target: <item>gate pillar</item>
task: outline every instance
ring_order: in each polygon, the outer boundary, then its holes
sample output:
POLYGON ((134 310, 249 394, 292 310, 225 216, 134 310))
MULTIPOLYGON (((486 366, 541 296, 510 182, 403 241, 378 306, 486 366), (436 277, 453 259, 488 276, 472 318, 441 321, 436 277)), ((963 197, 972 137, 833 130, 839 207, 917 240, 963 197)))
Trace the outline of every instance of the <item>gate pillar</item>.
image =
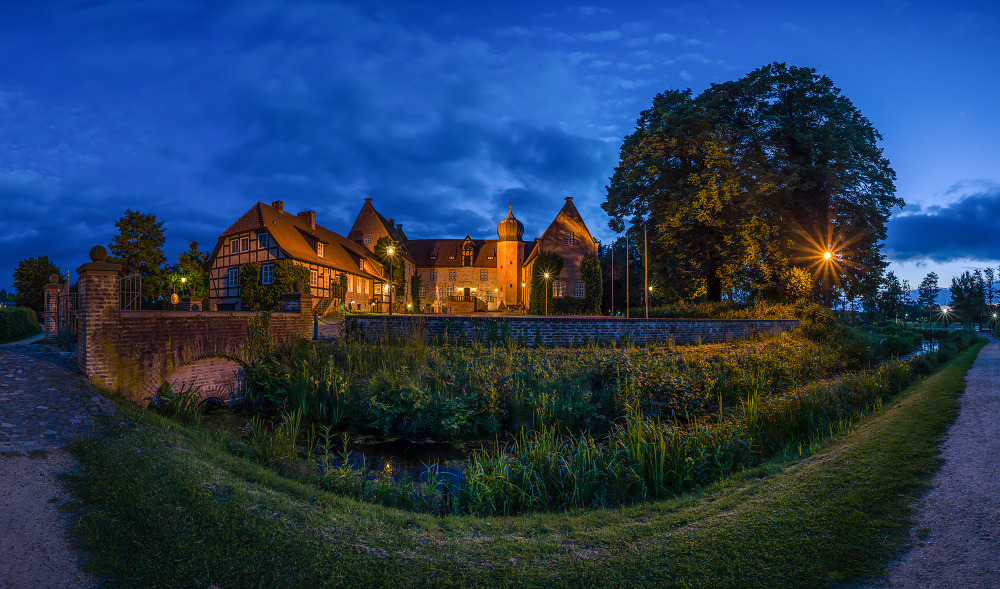
POLYGON ((44 338, 44 343, 56 343, 58 339, 57 328, 57 314, 59 293, 63 286, 59 284, 59 275, 53 274, 49 277, 50 283, 43 286, 44 292, 44 306, 45 316, 43 328, 44 338))

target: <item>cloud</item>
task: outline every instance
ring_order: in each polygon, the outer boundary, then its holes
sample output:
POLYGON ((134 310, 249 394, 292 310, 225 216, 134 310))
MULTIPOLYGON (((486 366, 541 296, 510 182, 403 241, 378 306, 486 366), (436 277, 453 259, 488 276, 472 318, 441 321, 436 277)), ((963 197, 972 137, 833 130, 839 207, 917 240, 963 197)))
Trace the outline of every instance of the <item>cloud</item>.
POLYGON ((923 207, 908 205, 903 213, 892 218, 889 223, 886 253, 889 260, 904 261, 927 260, 934 262, 945 262, 963 259, 995 260, 1000 250, 1000 190, 968 195, 947 205, 923 207))
POLYGON ((671 42, 676 40, 678 38, 674 35, 669 33, 657 33, 654 38, 654 43, 671 42))
POLYGON ((581 40, 593 42, 604 42, 613 41, 622 38, 622 34, 621 31, 615 30, 605 30, 597 32, 581 34, 578 36, 581 40))

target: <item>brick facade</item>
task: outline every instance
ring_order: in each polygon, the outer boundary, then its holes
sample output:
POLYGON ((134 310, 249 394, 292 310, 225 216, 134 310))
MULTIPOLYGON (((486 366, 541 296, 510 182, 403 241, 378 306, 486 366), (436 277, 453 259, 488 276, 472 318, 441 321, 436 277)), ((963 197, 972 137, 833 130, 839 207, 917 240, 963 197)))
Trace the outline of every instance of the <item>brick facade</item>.
POLYGON ((583 343, 589 340, 622 341, 627 336, 636 344, 675 342, 680 343, 714 343, 750 337, 755 334, 774 334, 798 328, 798 320, 724 320, 702 319, 633 319, 602 317, 559 317, 503 316, 494 318, 414 316, 350 316, 345 319, 345 331, 372 342, 406 338, 417 332, 431 338, 457 339, 469 345, 475 333, 487 334, 493 327, 498 334, 509 333, 514 337, 524 339, 528 345, 533 345, 537 335, 545 345, 563 346, 583 343))
MULTIPOLYGON (((247 312, 120 311, 120 265, 94 262, 79 267, 78 366, 91 383, 135 402, 142 403, 163 383, 169 380, 177 386, 180 382, 178 373, 195 379, 187 384, 203 385, 205 397, 215 391, 233 388, 231 383, 217 380, 223 376, 235 378, 231 363, 203 360, 207 357, 225 357, 246 362, 249 358, 245 343, 250 321, 258 315, 247 312)), ((301 312, 272 313, 270 320, 271 346, 275 347, 309 336, 312 328, 312 307, 310 295, 297 293, 303 302, 301 312)))

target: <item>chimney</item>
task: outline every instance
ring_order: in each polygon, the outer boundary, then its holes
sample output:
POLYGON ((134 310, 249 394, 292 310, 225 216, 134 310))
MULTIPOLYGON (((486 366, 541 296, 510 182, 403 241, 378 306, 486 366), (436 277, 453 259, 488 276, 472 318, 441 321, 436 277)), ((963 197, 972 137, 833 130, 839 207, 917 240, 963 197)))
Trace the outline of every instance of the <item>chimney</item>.
POLYGON ((365 198, 365 203, 370 205, 372 200, 372 198, 365 198))
POLYGON ((397 227, 397 231, 402 234, 402 229, 403 225, 401 224, 397 224, 396 227, 397 227))
POLYGON ((273 201, 271 205, 273 207, 272 208, 276 209, 279 213, 283 212, 283 202, 279 200, 277 201, 273 201))
POLYGON ((302 219, 306 221, 309 225, 311 229, 315 230, 316 226, 316 216, 315 211, 301 211, 297 216, 302 219))

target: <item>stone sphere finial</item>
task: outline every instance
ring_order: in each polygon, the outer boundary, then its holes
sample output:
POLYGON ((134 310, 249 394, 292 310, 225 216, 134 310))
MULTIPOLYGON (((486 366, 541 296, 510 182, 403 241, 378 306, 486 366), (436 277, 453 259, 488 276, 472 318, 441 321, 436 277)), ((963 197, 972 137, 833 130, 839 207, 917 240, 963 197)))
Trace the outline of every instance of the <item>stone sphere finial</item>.
POLYGON ((303 282, 301 281, 296 281, 293 286, 293 291, 296 292, 302 292, 304 287, 303 282))
POLYGON ((49 277, 49 282, 52 284, 58 284, 60 278, 58 274, 51 274, 49 277))
POLYGON ((108 257, 108 253, 105 247, 100 245, 96 245, 91 249, 89 253, 90 257, 93 262, 105 262, 108 257))

